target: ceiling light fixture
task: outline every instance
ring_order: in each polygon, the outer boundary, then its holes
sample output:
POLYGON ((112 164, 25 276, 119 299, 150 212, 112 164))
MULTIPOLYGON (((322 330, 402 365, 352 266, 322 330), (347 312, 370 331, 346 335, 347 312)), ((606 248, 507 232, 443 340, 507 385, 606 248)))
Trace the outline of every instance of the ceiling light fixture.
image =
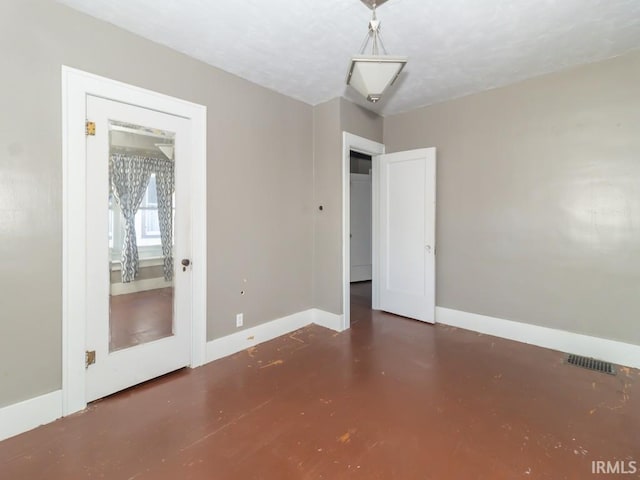
POLYGON ((380 31, 380 23, 376 15, 376 7, 387 0, 362 0, 372 11, 372 19, 369 23, 368 31, 359 54, 352 57, 348 72, 346 83, 354 88, 370 102, 375 103, 379 100, 386 89, 393 84, 407 63, 408 57, 388 55, 381 38, 380 31), (371 44, 370 54, 365 54, 368 44, 371 44), (379 54, 381 49, 384 54, 379 54))

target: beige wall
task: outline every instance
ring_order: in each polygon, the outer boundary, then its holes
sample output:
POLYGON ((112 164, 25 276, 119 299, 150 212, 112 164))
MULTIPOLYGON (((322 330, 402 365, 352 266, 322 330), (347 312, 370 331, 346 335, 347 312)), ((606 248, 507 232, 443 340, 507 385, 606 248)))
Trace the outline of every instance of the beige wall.
POLYGON ((0 407, 61 388, 61 264, 62 216, 61 103, 60 68, 64 64, 208 106, 208 339, 235 332, 235 313, 244 312, 245 326, 251 326, 312 307, 312 245, 313 241, 312 190, 312 107, 260 87, 47 0, 5 0, 0 3, 0 157, 0 303, 2 307, 0 326, 0 407))
POLYGON ((337 98, 315 107, 313 112, 314 164, 315 231, 314 242, 314 282, 313 289, 314 307, 333 313, 342 314, 342 155, 342 132, 344 131, 382 143, 383 125, 383 118, 341 98, 337 98), (318 209, 320 205, 324 206, 322 212, 318 209))
POLYGON ((636 53, 386 118, 384 138, 388 152, 431 146, 437 147, 437 302, 440 306, 640 344, 640 89, 640 53, 636 53))
POLYGON ((345 99, 340 98, 340 112, 341 130, 353 134, 366 138, 370 140, 382 143, 383 139, 383 118, 376 114, 357 105, 352 103, 345 99))
POLYGON ((333 313, 341 313, 339 282, 336 289, 336 283, 341 281, 341 172, 340 166, 342 151, 342 145, 340 123, 340 99, 335 99, 323 104, 315 106, 313 110, 314 176, 313 188, 314 198, 314 245, 313 268, 313 303, 315 307, 333 313), (319 210, 320 205, 323 209, 319 210))

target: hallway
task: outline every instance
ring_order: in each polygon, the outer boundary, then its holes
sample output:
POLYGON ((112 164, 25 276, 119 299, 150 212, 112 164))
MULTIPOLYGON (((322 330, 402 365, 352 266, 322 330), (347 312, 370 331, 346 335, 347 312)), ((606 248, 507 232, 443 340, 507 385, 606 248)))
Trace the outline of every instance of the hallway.
POLYGON ((0 478, 13 480, 146 479, 400 479, 505 479, 524 478, 591 479, 592 460, 640 460, 640 371, 621 368, 615 377, 564 365, 561 353, 444 326, 433 326, 369 309, 370 285, 356 284, 352 296, 352 330, 338 334, 314 325, 194 370, 183 370, 91 404, 88 410, 0 443, 0 478))

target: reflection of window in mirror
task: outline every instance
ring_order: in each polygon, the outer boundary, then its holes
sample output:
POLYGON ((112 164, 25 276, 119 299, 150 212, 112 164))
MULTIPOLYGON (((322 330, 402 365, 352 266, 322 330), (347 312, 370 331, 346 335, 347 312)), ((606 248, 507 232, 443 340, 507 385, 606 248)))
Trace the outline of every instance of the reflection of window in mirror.
POLYGON ((139 208, 140 217, 138 221, 140 226, 140 232, 138 236, 138 241, 146 244, 147 240, 151 245, 160 243, 160 230, 158 216, 158 208, 156 186, 156 177, 153 173, 150 178, 148 187, 142 202, 139 208))
MULTIPOLYGON (((139 259, 162 258, 162 249, 159 224, 155 174, 152 174, 144 198, 135 216, 136 239, 138 247, 139 259)), ((124 219, 117 203, 113 198, 113 193, 109 194, 109 245, 112 261, 119 261, 121 256, 121 250, 124 234, 124 219)), ((175 192, 172 203, 173 215, 175 220, 175 192)))
MULTIPOLYGON (((167 252, 163 252, 159 214, 166 214, 159 204, 159 198, 157 186, 156 175, 161 179, 166 165, 161 168, 160 173, 153 170, 161 166, 154 161, 174 162, 174 149, 175 133, 113 120, 111 120, 109 134, 110 154, 119 156, 118 164, 121 176, 128 168, 122 160, 141 162, 139 166, 144 166, 147 184, 139 206, 135 209, 134 224, 136 235, 137 257, 139 261, 145 261, 146 266, 163 264, 167 252)), ((126 223, 119 203, 110 191, 109 202, 109 245, 112 268, 117 269, 122 261, 126 223)), ((116 188, 121 190, 120 194, 124 195, 128 186, 121 182, 116 188)), ((171 211, 175 220, 175 193, 171 198, 171 211)), ((138 175, 137 169, 133 169, 125 175, 138 175)))

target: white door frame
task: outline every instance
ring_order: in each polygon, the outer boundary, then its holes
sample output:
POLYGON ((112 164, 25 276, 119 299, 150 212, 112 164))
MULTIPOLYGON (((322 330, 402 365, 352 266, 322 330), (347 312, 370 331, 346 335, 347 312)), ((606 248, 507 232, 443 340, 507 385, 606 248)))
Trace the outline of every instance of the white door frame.
POLYGON ((350 151, 355 151, 372 156, 372 308, 376 309, 378 305, 378 242, 376 236, 378 222, 377 218, 379 210, 378 197, 378 166, 373 156, 385 153, 385 145, 344 131, 343 136, 343 159, 342 188, 342 259, 343 303, 342 330, 350 328, 350 201, 350 151))
POLYGON ((85 370, 86 323, 90 310, 86 297, 86 256, 87 252, 86 235, 86 145, 85 128, 87 95, 97 96, 186 118, 191 121, 192 135, 191 245, 192 259, 192 318, 191 367, 195 368, 205 363, 206 333, 206 112, 207 107, 71 68, 62 65, 62 150, 63 184, 63 240, 62 263, 63 282, 62 301, 62 414, 68 415, 86 408, 85 370))

